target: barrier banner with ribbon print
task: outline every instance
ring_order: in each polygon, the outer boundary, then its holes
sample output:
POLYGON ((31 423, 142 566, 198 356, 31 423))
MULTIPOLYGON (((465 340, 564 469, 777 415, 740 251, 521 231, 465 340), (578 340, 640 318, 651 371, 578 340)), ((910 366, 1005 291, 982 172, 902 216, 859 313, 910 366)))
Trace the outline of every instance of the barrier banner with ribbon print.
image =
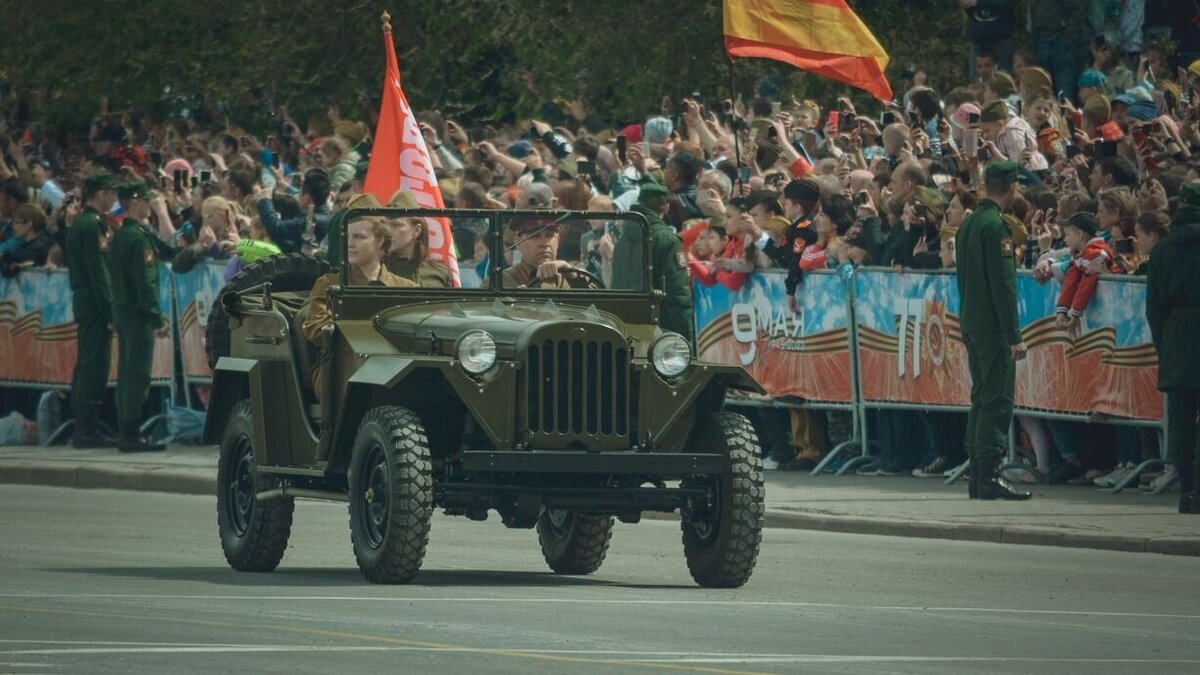
POLYGON ((180 350, 184 375, 191 380, 203 380, 211 378, 213 373, 209 367, 205 339, 208 315, 213 302, 225 284, 224 277, 227 261, 205 261, 186 273, 174 274, 176 311, 179 321, 180 350))
POLYGON ((800 314, 793 314, 788 307, 783 272, 764 272, 750 275, 740 290, 733 291, 721 285, 706 287, 697 282, 693 284, 698 355, 701 359, 718 363, 744 366, 772 396, 796 396, 809 400, 831 402, 852 402, 849 344, 849 306, 842 281, 835 273, 823 272, 806 274, 797 295, 802 308, 800 314))
MULTIPOLYGON (((1018 318, 1028 350, 1028 358, 1018 363, 1015 403, 1020 408, 1079 414, 1101 413, 1140 420, 1162 420, 1163 400, 1156 387, 1157 361, 1144 315, 1146 293, 1143 279, 1107 277, 1100 280, 1097 291, 1083 317, 1081 335, 1075 340, 1055 325, 1055 302, 1061 286, 1056 282, 1040 284, 1024 272, 1017 277, 1018 318)), ((958 323, 959 297, 953 273, 896 273, 889 270, 864 268, 855 273, 855 311, 863 400, 869 401, 970 406, 970 381, 966 352, 958 323)))
MULTIPOLYGON (((0 278, 0 383, 70 387, 77 358, 76 329, 72 308, 72 297, 67 270, 28 269, 22 271, 12 278, 0 278)), ((170 337, 155 339, 151 376, 152 383, 171 383, 173 373, 173 345, 170 337)), ((172 317, 172 292, 169 268, 160 264, 159 305, 165 316, 172 317)), ((117 338, 114 332, 109 381, 116 382, 118 358, 117 338)))

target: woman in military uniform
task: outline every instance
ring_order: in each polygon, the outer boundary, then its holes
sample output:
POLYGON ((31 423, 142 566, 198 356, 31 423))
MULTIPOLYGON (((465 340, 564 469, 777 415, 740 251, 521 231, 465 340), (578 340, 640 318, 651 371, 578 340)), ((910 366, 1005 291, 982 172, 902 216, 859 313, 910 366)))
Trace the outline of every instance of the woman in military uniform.
MULTIPOLYGON (((391 248, 391 236, 389 227, 380 217, 349 219, 343 239, 349 263, 349 285, 357 286, 416 287, 416 282, 392 274, 383 264, 384 252, 391 248)), ((305 338, 319 347, 323 347, 323 330, 334 321, 329 305, 328 291, 331 286, 341 286, 341 273, 331 272, 318 278, 311 291, 306 305, 302 328, 305 338)), ((319 400, 322 393, 322 368, 318 365, 311 374, 314 392, 319 400)))
MULTIPOLYGON (((391 244, 386 260, 387 269, 393 274, 411 281, 422 287, 431 288, 447 288, 452 286, 452 274, 448 267, 428 258, 429 249, 428 230, 425 219, 417 217, 392 219, 389 223, 391 230, 391 244)), ((419 208, 416 200, 410 192, 398 191, 389 201, 389 206, 396 208, 419 208)))

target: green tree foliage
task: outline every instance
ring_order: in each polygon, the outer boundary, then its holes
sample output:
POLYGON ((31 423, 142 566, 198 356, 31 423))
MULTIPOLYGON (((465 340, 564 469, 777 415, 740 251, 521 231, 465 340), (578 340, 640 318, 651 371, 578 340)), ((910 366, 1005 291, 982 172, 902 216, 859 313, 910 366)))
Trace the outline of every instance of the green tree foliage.
MULTIPOLYGON (((454 0, 422 1, 212 0, 208 2, 115 0, 88 2, 0 0, 7 38, 0 41, 0 81, 7 81, 13 94, 31 102, 35 118, 75 129, 85 126, 105 95, 113 111, 136 110, 158 118, 187 109, 212 116, 227 106, 234 121, 252 128, 266 126, 272 104, 287 104, 298 120, 338 103, 348 116, 360 117, 354 102, 364 89, 377 100, 382 78, 383 52, 379 15, 385 9, 391 14, 406 93, 416 109, 437 108, 466 119, 509 121, 579 97, 598 115, 613 121, 638 118, 658 109, 660 99, 698 91, 708 100, 728 97, 731 75, 738 92, 748 96, 756 79, 771 72, 782 76, 784 94, 830 102, 847 88, 766 60, 743 60, 731 67, 723 52, 721 3, 717 0, 659 0, 635 4, 622 0, 454 0)), ((898 88, 900 71, 910 62, 930 73, 930 85, 946 89, 960 82, 966 51, 964 18, 956 3, 945 0, 913 0, 902 2, 850 1, 892 56, 889 76, 898 88)))

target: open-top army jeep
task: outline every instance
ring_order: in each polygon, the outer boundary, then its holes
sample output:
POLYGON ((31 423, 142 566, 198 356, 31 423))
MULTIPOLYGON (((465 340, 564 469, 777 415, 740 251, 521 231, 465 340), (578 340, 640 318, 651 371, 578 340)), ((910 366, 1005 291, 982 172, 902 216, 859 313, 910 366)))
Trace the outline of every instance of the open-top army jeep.
MULTIPOLYGON (((498 265, 492 265, 482 288, 396 288, 351 285, 343 250, 340 283, 328 291, 334 318, 318 351, 299 331, 306 314, 305 298, 316 278, 332 269, 323 260, 299 255, 273 256, 248 267, 224 288, 209 319, 209 350, 216 369, 204 437, 220 446, 217 511, 222 549, 232 568, 267 572, 278 565, 288 543, 295 497, 348 501, 352 548, 363 575, 372 582, 403 583, 413 579, 423 562, 434 508, 483 521, 494 508, 509 528, 535 528, 549 568, 564 575, 593 573, 605 558, 615 517, 632 524, 646 511, 681 512, 684 553, 691 576, 702 586, 735 587, 744 584, 755 567, 764 515, 764 491, 757 435, 744 416, 722 411, 727 388, 762 391, 741 368, 696 361, 687 340, 657 325, 662 294, 651 290, 654 271, 647 262, 634 288, 606 289, 599 277, 574 269, 563 275, 573 288, 507 287, 498 265), (322 392, 314 392, 309 382, 311 368, 323 369, 322 392)), ((645 219, 636 214, 380 209, 352 212, 351 218, 444 217, 489 231, 491 261, 506 261, 504 230, 512 218, 555 218, 567 237, 601 218, 614 233, 638 228, 642 244, 623 254, 652 260, 645 219)))

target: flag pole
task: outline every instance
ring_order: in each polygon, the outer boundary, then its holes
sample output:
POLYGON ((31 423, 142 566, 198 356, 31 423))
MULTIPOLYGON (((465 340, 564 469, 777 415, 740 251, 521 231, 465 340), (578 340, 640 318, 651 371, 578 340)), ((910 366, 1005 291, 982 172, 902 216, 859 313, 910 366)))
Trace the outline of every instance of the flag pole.
POLYGON ((733 58, 728 58, 728 79, 731 107, 731 118, 730 122, 735 144, 735 168, 737 176, 738 189, 736 196, 740 197, 742 192, 743 182, 741 178, 741 159, 739 133, 733 121, 736 116, 736 96, 733 66, 734 61, 733 58))

